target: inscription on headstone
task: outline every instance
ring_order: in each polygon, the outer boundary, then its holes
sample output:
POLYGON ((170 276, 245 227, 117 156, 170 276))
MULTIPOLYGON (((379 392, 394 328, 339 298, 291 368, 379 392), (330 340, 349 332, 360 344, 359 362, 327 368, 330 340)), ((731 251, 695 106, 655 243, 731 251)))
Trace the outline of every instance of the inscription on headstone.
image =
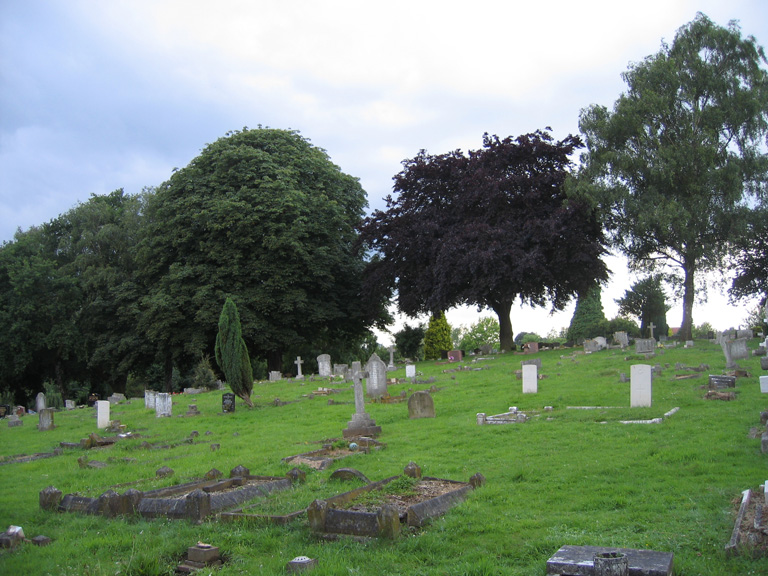
POLYGON ((656 339, 651 338, 647 339, 635 339, 635 352, 638 354, 650 354, 654 352, 656 343, 656 339))
POLYGON ((720 375, 709 375, 708 386, 709 390, 713 390, 729 388, 735 388, 736 379, 734 376, 720 375))
POLYGON ((235 394, 230 392, 231 393, 224 393, 222 396, 222 411, 225 413, 235 413, 235 394))

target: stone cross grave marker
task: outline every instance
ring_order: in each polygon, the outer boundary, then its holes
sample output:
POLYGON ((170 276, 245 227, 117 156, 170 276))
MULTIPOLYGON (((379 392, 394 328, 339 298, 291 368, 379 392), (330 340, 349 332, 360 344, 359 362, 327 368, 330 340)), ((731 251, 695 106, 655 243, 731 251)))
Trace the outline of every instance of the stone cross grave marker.
POLYGON ((302 369, 302 365, 304 362, 299 355, 297 357, 294 363, 297 367, 297 374, 296 378, 298 379, 303 378, 302 369))
POLYGON ((343 438, 351 438, 361 436, 378 436, 381 432, 381 427, 376 425, 374 420, 365 411, 365 402, 360 373, 356 371, 353 375, 354 387, 355 412, 348 424, 347 428, 343 430, 343 438))
POLYGON ((100 400, 96 402, 97 420, 97 429, 104 429, 109 426, 110 418, 110 409, 111 403, 107 400, 100 400))
POLYGON ((392 371, 396 369, 396 368, 394 364, 394 355, 395 347, 391 345, 388 349, 389 353, 389 364, 387 365, 387 369, 388 371, 392 371))
POLYGON ((369 359, 367 365, 368 378, 366 380, 366 391, 369 396, 376 399, 380 398, 387 393, 386 374, 386 366, 375 352, 369 359))
POLYGON ((44 408, 38 412, 38 416, 39 420, 38 425, 38 429, 41 431, 46 431, 54 429, 54 410, 51 408, 44 408))
POLYGON ((417 391, 410 396, 408 400, 409 419, 428 418, 434 418, 435 414, 434 403, 433 399, 429 393, 425 391, 417 391))
POLYGON ((652 321, 649 325, 650 337, 652 340, 654 337, 654 330, 656 327, 654 323, 652 321))
POLYGON ((157 418, 162 417, 172 417, 172 395, 169 393, 158 393, 157 396, 155 409, 157 418))
POLYGON ((538 367, 534 364, 527 364, 522 366, 522 393, 538 393, 538 367))
POLYGON ((332 376, 331 369, 331 358, 329 354, 322 354, 317 357, 318 369, 318 373, 320 377, 328 377, 332 376))
POLYGON ((35 409, 38 413, 40 412, 47 407, 46 404, 46 398, 45 393, 41 392, 37 394, 36 399, 35 409))
POLYGON ((630 403, 631 407, 650 407, 652 400, 652 373, 651 366, 646 364, 631 365, 630 380, 630 403))
POLYGON ((223 413, 235 413, 235 394, 231 392, 222 394, 222 409, 223 413))

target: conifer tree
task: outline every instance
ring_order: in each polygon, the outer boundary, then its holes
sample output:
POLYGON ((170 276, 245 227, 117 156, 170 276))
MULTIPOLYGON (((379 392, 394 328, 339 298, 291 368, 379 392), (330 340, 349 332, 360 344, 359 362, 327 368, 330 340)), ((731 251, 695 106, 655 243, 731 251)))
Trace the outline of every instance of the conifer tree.
POLYGON ((607 325, 607 320, 604 313, 601 301, 601 289, 599 285, 595 285, 583 294, 579 294, 575 309, 568 332, 568 339, 576 343, 581 343, 586 339, 603 335, 607 325))
POLYGON ((253 378, 251 365, 246 345, 242 337, 240 320, 236 305, 231 299, 227 297, 221 313, 218 326, 218 332, 215 344, 215 357, 218 364, 224 373, 226 381, 234 393, 244 401, 248 407, 254 407, 250 397, 253 386, 253 378))
POLYGON ((424 353, 426 359, 440 359, 442 350, 450 350, 452 347, 451 330, 443 312, 439 312, 431 316, 424 338, 424 353))

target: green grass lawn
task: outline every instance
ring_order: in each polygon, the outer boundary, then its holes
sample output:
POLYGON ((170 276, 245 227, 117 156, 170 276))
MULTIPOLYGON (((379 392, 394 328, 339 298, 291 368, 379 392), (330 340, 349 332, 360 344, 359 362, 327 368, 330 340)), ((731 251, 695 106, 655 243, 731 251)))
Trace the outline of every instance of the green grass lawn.
MULTIPOLYGON (((143 490, 190 481, 215 468, 226 474, 240 463, 257 475, 282 476, 291 468, 280 459, 322 447, 318 442, 339 438, 354 410, 352 390, 339 381, 331 385, 344 392, 311 398, 307 395, 329 381, 260 383, 254 388, 254 410, 238 404, 235 414, 221 415, 221 392, 174 396, 174 418, 156 419, 140 399, 112 407, 112 416, 141 438, 125 439, 108 448, 65 450, 62 455, 35 461, 0 465, 0 529, 20 525, 28 538, 43 534, 54 541, 42 549, 27 543, 13 550, 0 550, 0 574, 63 575, 172 574, 188 548, 200 540, 220 547, 226 561, 218 575, 285 574, 285 564, 299 554, 319 559, 316 575, 544 575, 546 560, 563 544, 655 549, 674 553, 675 575, 768 575, 768 559, 741 555, 727 558, 724 549, 733 528, 736 501, 746 487, 755 489, 768 479, 768 456, 761 453, 760 440, 748 437, 768 402, 758 391, 759 359, 739 361, 752 375, 738 380, 736 401, 703 400, 708 373, 722 374, 726 363, 718 345, 699 340, 693 349, 670 348, 647 363, 669 365, 653 382, 653 407, 629 409, 629 383, 620 383, 620 372, 629 375, 631 363, 646 363, 628 352, 608 350, 585 356, 579 349, 540 352, 543 377, 537 394, 522 394, 522 381, 514 377, 523 355, 503 354, 471 365, 482 370, 445 372, 456 364, 418 363, 419 379, 434 377, 436 419, 409 420, 406 403, 365 405, 381 429, 386 449, 351 456, 322 471, 307 470, 307 485, 263 508, 284 513, 305 493, 310 498, 346 490, 327 479, 339 467, 355 467, 373 481, 401 473, 410 460, 420 465, 425 475, 465 482, 478 471, 488 480, 464 502, 422 530, 405 529, 397 541, 324 541, 313 536, 304 519, 285 526, 211 520, 199 523, 134 517, 115 519, 39 510, 38 493, 51 484, 63 492, 97 496, 113 486, 143 480, 143 490), (477 426, 476 413, 499 414, 513 405, 533 416, 524 424, 477 426), (675 380, 677 362, 690 366, 707 363, 712 368, 695 379, 675 380), (681 409, 660 424, 623 424, 619 421, 658 418, 676 406, 681 409), (82 456, 108 463, 103 469, 80 468, 77 459, 82 456), (149 481, 163 465, 176 471, 172 478, 149 481), (196 417, 180 417, 193 402, 202 414, 196 417), (277 407, 271 403, 276 398, 292 403, 277 407), (593 410, 577 410, 575 406, 602 406, 593 410), (194 429, 201 435, 186 443, 194 429)), ((95 408, 55 413, 55 430, 43 432, 36 430, 37 416, 26 416, 22 427, 10 428, 0 420, 0 458, 51 451, 62 442, 77 442, 96 430, 95 408)), ((430 388, 430 384, 390 385, 390 394, 430 388)), ((405 379, 404 366, 390 376, 405 379)))

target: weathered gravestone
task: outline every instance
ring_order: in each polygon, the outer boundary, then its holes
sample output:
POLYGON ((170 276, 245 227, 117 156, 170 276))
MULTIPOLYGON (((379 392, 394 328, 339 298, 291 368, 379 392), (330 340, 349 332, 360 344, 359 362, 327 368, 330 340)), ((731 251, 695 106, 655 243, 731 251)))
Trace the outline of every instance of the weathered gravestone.
POLYGON ((766 370, 768 370, 768 356, 763 356, 765 357, 761 357, 760 360, 761 369, 766 370))
POLYGON ((386 365, 374 352, 368 360, 367 367, 368 376, 366 380, 366 391, 369 396, 376 399, 380 398, 387 393, 386 374, 386 365))
POLYGON ((522 365, 522 393, 538 393, 538 370, 535 364, 522 365))
POLYGON ((735 388, 736 379, 735 376, 719 375, 709 375, 708 384, 708 388, 711 390, 716 390, 728 388, 735 388))
POLYGON ((103 429, 109 427, 110 417, 110 401, 96 401, 97 421, 97 429, 103 429))
POLYGON ((493 346, 490 344, 484 344, 480 346, 479 351, 480 349, 480 354, 484 355, 488 355, 492 353, 493 351, 493 346))
POLYGON ((153 390, 145 390, 145 408, 149 409, 154 410, 156 406, 157 392, 153 390))
POLYGON ((409 419, 426 418, 434 418, 435 414, 434 403, 433 399, 429 393, 425 391, 417 391, 410 396, 408 400, 409 419))
POLYGON ((591 353, 596 352, 602 349, 599 343, 596 339, 586 339, 583 344, 583 348, 586 353, 591 353))
POLYGON ((51 408, 44 408, 38 412, 39 421, 38 424, 38 429, 41 431, 46 431, 54 429, 54 410, 51 408))
POLYGON ((65 400, 65 407, 67 411, 73 410, 76 408, 76 404, 74 400, 65 400))
POLYGON ((635 354, 651 354, 655 351, 656 341, 654 338, 650 338, 646 339, 635 339, 635 354))
POLYGON ((172 395, 169 393, 158 393, 157 396, 155 409, 157 418, 162 417, 172 417, 172 395))
POLYGON ((613 337, 616 342, 622 349, 626 348, 629 344, 629 340, 628 335, 625 331, 620 331, 614 333, 613 337))
POLYGON ((224 393, 222 396, 222 409, 223 413, 235 413, 235 394, 230 392, 231 393, 224 393))
POLYGON ((737 367, 736 360, 744 359, 748 358, 747 344, 747 339, 742 338, 732 340, 728 339, 724 339, 720 342, 726 361, 726 369, 733 369, 737 367))
POLYGON ((333 373, 334 375, 346 377, 348 370, 348 365, 346 364, 334 364, 333 367, 333 373))
POLYGON ((318 369, 318 373, 320 377, 332 377, 331 368, 331 358, 329 354, 322 354, 317 357, 318 369))
POLYGON ((37 394, 36 399, 35 409, 38 413, 40 412, 47 407, 46 404, 46 398, 45 393, 41 392, 37 394))
POLYGON ((739 339, 749 339, 753 338, 754 334, 752 330, 750 329, 740 329, 742 330, 737 330, 736 334, 736 338, 739 339))
POLYGON ((21 420, 20 416, 16 414, 13 414, 7 417, 8 424, 8 427, 14 427, 21 426, 23 425, 23 421, 21 420))
POLYGON ((352 376, 357 373, 361 373, 362 371, 362 363, 359 361, 353 361, 350 370, 350 376, 352 376))
POLYGON ((643 364, 631 365, 630 380, 630 403, 631 407, 650 407, 652 399, 652 374, 650 365, 643 364))
POLYGON ((282 379, 282 375, 280 371, 270 371, 269 376, 269 381, 272 382, 280 381, 282 379))
POLYGON ((126 401, 126 398, 124 394, 119 393, 115 393, 108 397, 108 402, 111 404, 118 404, 118 403, 126 401))
POLYGON ((533 359, 529 359, 523 360, 521 362, 521 367, 523 366, 530 365, 534 365, 540 370, 542 366, 542 363, 541 358, 537 358, 533 359))
POLYGON ((759 378, 760 392, 763 393, 768 393, 768 376, 760 376, 759 378))
POLYGON ((353 374, 354 386, 354 390, 355 412, 348 424, 347 428, 343 430, 343 438, 352 438, 361 436, 372 437, 378 436, 381 432, 381 427, 376 425, 374 420, 365 411, 365 403, 360 375, 359 372, 353 374))

